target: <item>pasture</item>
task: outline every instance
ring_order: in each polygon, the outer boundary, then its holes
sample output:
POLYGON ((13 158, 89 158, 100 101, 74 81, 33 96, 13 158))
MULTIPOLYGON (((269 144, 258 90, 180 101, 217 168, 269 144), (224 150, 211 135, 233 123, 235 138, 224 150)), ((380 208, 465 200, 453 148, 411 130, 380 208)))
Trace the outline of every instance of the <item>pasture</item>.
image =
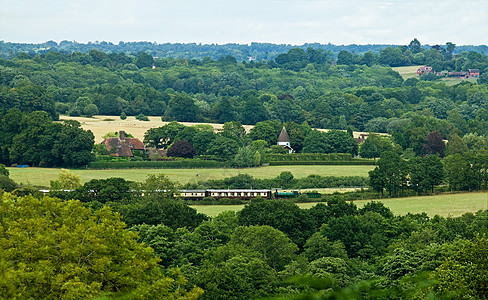
MULTIPOLYGON (((437 215, 445 217, 456 217, 468 212, 474 213, 479 210, 488 210, 488 192, 478 192, 476 193, 468 193, 448 194, 429 196, 371 200, 359 200, 354 202, 359 208, 363 207, 366 203, 373 201, 377 201, 381 202, 386 206, 390 208, 395 215, 404 215, 410 213, 420 213, 424 212, 430 217, 437 215)), ((240 211, 245 205, 194 205, 190 207, 196 208, 198 212, 203 213, 211 217, 215 216, 224 211, 240 211)), ((316 202, 313 203, 296 203, 301 209, 308 209, 317 204, 316 202)))
MULTIPOLYGON (((104 170, 74 169, 69 171, 80 176, 82 184, 92 179, 104 179, 112 177, 119 177, 133 181, 144 181, 147 176, 151 174, 163 174, 167 175, 169 179, 183 184, 216 179, 221 179, 238 175, 239 174, 248 174, 256 178, 270 178, 278 176, 282 171, 290 171, 297 178, 302 178, 314 174, 324 176, 368 176, 368 171, 372 170, 375 166, 344 166, 337 165, 332 166, 267 166, 256 168, 242 168, 198 169, 108 169, 104 170)), ((49 187, 50 181, 56 179, 61 169, 55 168, 8 168, 11 177, 16 183, 30 184, 34 186, 49 187)))
POLYGON ((404 80, 408 79, 409 78, 416 77, 418 68, 421 67, 420 65, 418 66, 410 66, 396 67, 392 67, 392 69, 400 74, 404 80))

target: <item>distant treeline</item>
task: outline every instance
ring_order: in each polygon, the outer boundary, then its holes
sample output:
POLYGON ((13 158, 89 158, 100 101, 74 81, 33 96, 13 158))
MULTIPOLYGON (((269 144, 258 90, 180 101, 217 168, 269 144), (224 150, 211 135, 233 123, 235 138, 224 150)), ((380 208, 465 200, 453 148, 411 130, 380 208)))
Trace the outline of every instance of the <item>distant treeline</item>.
MULTIPOLYGON (((218 59, 229 55, 235 57, 238 61, 249 60, 249 58, 260 60, 274 60, 279 54, 284 53, 294 48, 300 48, 304 50, 311 48, 329 51, 336 57, 340 51, 354 52, 356 54, 360 54, 368 52, 378 53, 383 49, 389 47, 397 47, 402 45, 373 44, 363 45, 354 44, 346 45, 341 45, 313 43, 306 43, 302 45, 262 43, 238 44, 233 43, 220 45, 216 44, 178 43, 165 43, 159 44, 155 42, 120 42, 116 44, 104 41, 98 42, 79 43, 75 41, 68 41, 64 40, 59 43, 52 41, 48 41, 44 43, 13 43, 6 41, 0 41, 0 57, 8 59, 15 57, 19 52, 25 52, 32 55, 39 54, 44 54, 50 51, 57 51, 67 53, 78 52, 87 53, 93 49, 107 53, 121 53, 130 54, 137 53, 141 51, 146 52, 155 57, 167 58, 200 59, 207 57, 214 59, 218 59)), ((488 53, 488 45, 461 45, 457 46, 454 53, 460 53, 466 51, 471 51, 483 53, 488 53)), ((430 49, 432 45, 422 45, 422 49, 430 49)))

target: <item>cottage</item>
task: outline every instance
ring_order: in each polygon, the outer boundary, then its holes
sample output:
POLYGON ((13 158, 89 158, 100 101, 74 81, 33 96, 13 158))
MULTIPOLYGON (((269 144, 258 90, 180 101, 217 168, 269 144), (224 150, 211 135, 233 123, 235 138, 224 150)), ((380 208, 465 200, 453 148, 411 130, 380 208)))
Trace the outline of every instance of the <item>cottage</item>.
POLYGON ((467 70, 469 71, 469 77, 474 78, 478 78, 480 74, 480 70, 478 69, 471 69, 467 70))
POLYGON ((418 68, 417 72, 418 76, 425 75, 423 74, 433 73, 432 67, 427 66, 423 66, 419 68, 418 68))
POLYGON ((143 143, 139 139, 135 138, 130 138, 126 137, 125 131, 119 131, 119 137, 113 137, 107 138, 101 143, 106 145, 108 151, 111 156, 124 157, 133 157, 135 152, 145 155, 145 148, 143 143))
POLYGON ((283 146, 284 148, 288 150, 289 153, 293 153, 293 148, 291 147, 290 138, 284 126, 278 138, 277 146, 278 145, 283 146))

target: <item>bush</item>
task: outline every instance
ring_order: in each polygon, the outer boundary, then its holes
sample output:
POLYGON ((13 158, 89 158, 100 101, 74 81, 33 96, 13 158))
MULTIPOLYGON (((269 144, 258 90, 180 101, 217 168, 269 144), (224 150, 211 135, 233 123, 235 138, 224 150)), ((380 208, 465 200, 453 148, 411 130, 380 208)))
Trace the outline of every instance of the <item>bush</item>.
POLYGON ((169 169, 180 168, 219 168, 223 166, 222 162, 207 160, 191 159, 186 160, 162 161, 100 161, 90 162, 88 165, 89 168, 94 169, 119 169, 142 168, 165 168, 169 169))
POLYGON ((271 166, 276 166, 297 165, 375 165, 375 161, 373 160, 362 160, 356 159, 358 160, 340 161, 270 161, 269 164, 271 166))
POLYGON ((7 192, 10 192, 16 189, 17 188, 17 184, 11 179, 8 177, 4 175, 0 175, 0 190, 3 190, 7 192))
POLYGON ((143 114, 141 113, 135 117, 137 120, 144 121, 149 121, 149 118, 143 114))
POLYGON ((3 175, 8 177, 9 175, 9 171, 7 170, 5 165, 1 164, 0 165, 0 175, 3 175))
POLYGON ((126 116, 125 112, 122 112, 120 116, 120 119, 123 120, 127 119, 127 114, 126 116))

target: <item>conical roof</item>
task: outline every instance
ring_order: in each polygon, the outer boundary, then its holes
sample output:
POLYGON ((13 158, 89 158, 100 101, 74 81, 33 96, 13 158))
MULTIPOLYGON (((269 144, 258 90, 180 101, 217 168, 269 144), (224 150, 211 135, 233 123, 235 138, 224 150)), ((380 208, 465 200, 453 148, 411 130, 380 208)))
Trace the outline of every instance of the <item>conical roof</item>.
POLYGON ((290 143, 290 139, 288 134, 285 128, 286 127, 283 127, 281 132, 278 138, 278 142, 286 142, 290 143))

